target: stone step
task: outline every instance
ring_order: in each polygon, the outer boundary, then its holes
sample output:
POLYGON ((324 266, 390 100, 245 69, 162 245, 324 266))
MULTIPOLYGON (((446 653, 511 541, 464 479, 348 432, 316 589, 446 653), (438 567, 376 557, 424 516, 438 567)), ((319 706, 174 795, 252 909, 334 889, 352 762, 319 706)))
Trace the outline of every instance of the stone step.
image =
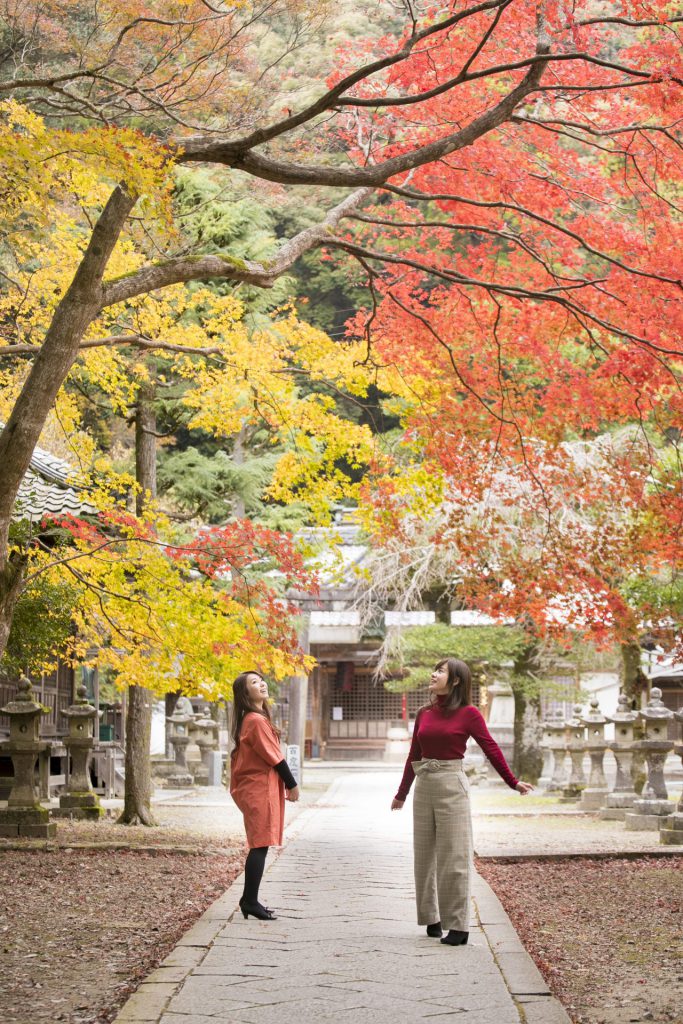
POLYGON ((661 845, 679 845, 683 846, 683 829, 661 828, 659 837, 661 845))

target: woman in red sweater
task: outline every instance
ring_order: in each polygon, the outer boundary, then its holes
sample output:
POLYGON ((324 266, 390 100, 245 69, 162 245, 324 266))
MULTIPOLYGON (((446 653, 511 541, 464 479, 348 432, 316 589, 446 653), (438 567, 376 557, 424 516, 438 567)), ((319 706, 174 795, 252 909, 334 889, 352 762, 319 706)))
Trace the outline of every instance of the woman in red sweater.
POLYGON ((430 703, 418 711, 410 750, 401 782, 391 807, 395 811, 403 807, 413 781, 417 777, 413 806, 414 828, 414 863, 418 924, 427 925, 428 936, 442 937, 442 923, 448 930, 441 942, 450 945, 464 945, 468 942, 472 838, 468 780, 462 766, 468 738, 473 737, 506 784, 524 796, 534 788, 530 784, 516 780, 499 747, 491 736, 481 713, 471 705, 471 673, 465 662, 449 657, 436 665, 429 685, 430 703))

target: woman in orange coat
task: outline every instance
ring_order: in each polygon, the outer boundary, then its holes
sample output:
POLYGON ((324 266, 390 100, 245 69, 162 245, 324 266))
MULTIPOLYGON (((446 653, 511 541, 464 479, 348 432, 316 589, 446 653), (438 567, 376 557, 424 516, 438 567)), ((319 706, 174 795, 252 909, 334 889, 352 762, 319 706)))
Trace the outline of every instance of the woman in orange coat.
POLYGON ((295 801, 299 800, 299 788, 282 756, 278 733, 272 723, 268 706, 268 690, 266 682, 258 672, 250 671, 239 675, 233 685, 233 737, 235 746, 231 756, 230 793, 243 815, 249 851, 245 863, 245 878, 243 894, 239 902, 244 917, 252 916, 262 920, 274 920, 274 915, 257 900, 269 846, 282 845, 284 822, 284 800, 295 801))

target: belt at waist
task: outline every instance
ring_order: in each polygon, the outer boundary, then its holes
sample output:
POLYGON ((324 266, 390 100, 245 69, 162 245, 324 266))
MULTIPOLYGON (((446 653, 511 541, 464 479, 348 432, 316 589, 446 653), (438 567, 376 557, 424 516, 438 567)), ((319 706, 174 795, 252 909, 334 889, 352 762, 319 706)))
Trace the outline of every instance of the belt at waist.
POLYGON ((441 771, 464 771, 464 766, 463 759, 451 759, 447 760, 431 759, 423 759, 411 763, 416 775, 441 771))

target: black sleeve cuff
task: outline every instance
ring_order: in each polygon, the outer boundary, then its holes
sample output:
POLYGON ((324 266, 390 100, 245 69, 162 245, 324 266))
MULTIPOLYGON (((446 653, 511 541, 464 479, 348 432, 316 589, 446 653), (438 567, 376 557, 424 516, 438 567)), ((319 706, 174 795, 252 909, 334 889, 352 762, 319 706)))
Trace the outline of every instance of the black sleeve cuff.
POLYGON ((274 767, 282 780, 287 790, 291 790, 298 785, 291 772, 285 758, 276 765, 274 767))

